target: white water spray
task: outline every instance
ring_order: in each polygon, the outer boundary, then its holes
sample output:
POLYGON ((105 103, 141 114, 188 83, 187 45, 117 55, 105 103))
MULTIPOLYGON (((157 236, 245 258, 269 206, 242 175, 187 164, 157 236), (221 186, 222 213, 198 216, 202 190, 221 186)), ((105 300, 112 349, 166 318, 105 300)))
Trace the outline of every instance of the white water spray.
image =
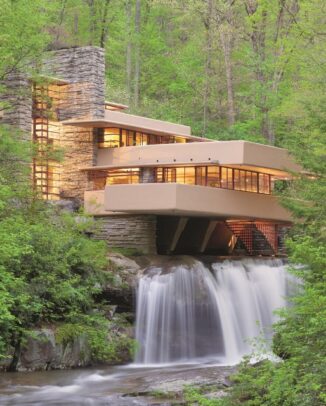
POLYGON ((261 334, 267 339, 271 337, 271 325, 276 319, 274 310, 285 306, 291 278, 287 273, 283 262, 278 259, 258 259, 228 260, 211 264, 210 269, 198 260, 192 260, 189 264, 189 259, 176 265, 153 267, 146 270, 139 280, 137 299, 136 338, 140 346, 136 359, 137 363, 148 364, 186 362, 202 358, 208 358, 222 363, 233 364, 239 362, 244 355, 251 353, 251 341, 261 334))

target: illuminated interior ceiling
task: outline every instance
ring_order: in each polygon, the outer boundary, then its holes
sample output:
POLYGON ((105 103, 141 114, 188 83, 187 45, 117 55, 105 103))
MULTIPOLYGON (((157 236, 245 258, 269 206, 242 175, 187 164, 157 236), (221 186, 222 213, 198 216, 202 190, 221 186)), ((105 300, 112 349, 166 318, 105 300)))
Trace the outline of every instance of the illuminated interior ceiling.
POLYGON ((191 135, 191 128, 187 126, 149 118, 130 114, 120 111, 117 109, 114 111, 105 109, 105 117, 102 119, 87 119, 69 120, 62 122, 63 125, 98 128, 114 127, 118 127, 123 129, 139 131, 152 134, 161 135, 179 136, 198 141, 199 142, 208 141, 212 141, 214 140, 191 135))
MULTIPOLYGON (((99 166, 85 167, 80 170, 89 171, 117 169, 139 168, 144 167, 144 168, 167 167, 192 167, 211 166, 215 166, 218 164, 214 163, 209 164, 206 162, 201 164, 196 162, 196 166, 192 163, 183 164, 177 163, 179 164, 155 164, 157 165, 151 164, 138 166, 136 165, 131 165, 129 166, 125 164, 120 166, 115 165, 113 166, 107 165, 109 166, 99 166)), ((268 174, 280 179, 287 180, 292 178, 290 174, 287 172, 279 170, 261 167, 254 166, 240 165, 223 165, 221 166, 226 167, 263 173, 268 174)))

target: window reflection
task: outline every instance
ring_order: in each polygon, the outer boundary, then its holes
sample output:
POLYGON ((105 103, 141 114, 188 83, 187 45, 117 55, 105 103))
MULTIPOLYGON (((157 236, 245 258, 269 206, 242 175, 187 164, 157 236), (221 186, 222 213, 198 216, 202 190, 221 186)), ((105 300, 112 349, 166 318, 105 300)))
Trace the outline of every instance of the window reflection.
POLYGON ((191 142, 191 140, 178 136, 169 136, 149 134, 144 133, 137 131, 130 130, 114 127, 99 129, 98 140, 98 148, 111 148, 133 146, 141 146, 150 144, 152 145, 157 144, 178 143, 182 143, 191 142))
MULTIPOLYGON (((262 173, 234 168, 211 165, 212 166, 188 167, 162 167, 152 168, 155 172, 155 183, 174 183, 205 186, 256 193, 267 194, 271 194, 271 175, 262 173)), ((97 190, 104 189, 105 185, 140 183, 139 168, 132 168, 128 169, 94 171, 88 177, 93 183, 93 189, 97 190)))

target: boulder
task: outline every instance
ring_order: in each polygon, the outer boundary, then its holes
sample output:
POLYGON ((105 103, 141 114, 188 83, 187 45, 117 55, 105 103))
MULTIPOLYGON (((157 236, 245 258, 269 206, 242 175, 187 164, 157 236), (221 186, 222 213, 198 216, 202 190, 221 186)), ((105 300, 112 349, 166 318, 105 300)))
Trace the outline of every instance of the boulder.
POLYGON ((54 329, 48 328, 43 328, 38 330, 34 330, 22 347, 16 369, 19 371, 30 371, 54 369, 62 369, 86 366, 91 365, 91 352, 85 336, 81 335, 66 344, 56 342, 55 333, 54 329))

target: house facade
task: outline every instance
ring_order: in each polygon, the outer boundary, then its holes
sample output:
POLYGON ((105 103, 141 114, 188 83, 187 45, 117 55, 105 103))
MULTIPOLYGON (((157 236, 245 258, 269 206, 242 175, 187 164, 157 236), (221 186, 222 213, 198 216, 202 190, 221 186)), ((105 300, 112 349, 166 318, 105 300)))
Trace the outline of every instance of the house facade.
POLYGON ((174 254, 255 255, 278 255, 284 253, 283 237, 291 222, 290 215, 279 203, 273 193, 277 183, 290 180, 292 171, 300 170, 284 149, 243 141, 215 141, 191 135, 191 127, 129 114, 127 106, 105 100, 105 67, 103 50, 96 47, 84 47, 53 51, 44 63, 44 76, 36 84, 16 74, 8 83, 6 97, 12 108, 2 118, 3 122, 20 128, 26 138, 32 137, 38 149, 38 157, 33 163, 33 183, 36 190, 44 199, 57 201, 68 200, 84 206, 85 211, 100 221, 95 237, 104 239, 113 247, 130 248, 147 253, 174 254), (50 152, 57 147, 64 151, 64 161, 56 160, 50 152))

